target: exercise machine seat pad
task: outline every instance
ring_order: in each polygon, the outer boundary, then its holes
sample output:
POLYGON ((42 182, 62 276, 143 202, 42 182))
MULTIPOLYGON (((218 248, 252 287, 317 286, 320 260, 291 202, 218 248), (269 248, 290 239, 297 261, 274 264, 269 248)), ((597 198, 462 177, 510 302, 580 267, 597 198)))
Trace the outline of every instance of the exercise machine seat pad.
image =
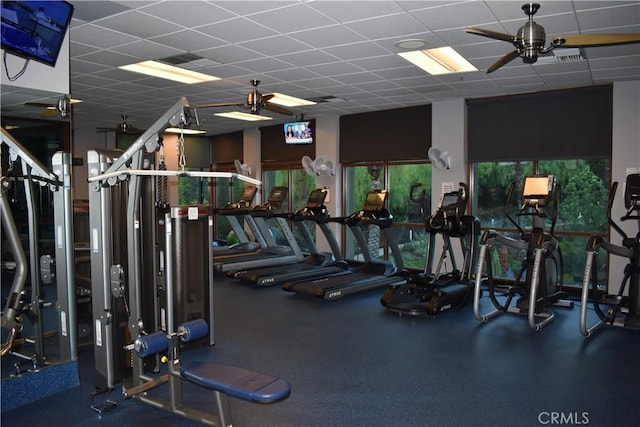
POLYGON ((259 403, 272 403, 286 398, 290 393, 291 389, 287 381, 267 375, 232 366, 209 362, 195 361, 184 363, 181 367, 181 375, 192 382, 205 388, 219 391, 233 397, 247 401, 259 403))

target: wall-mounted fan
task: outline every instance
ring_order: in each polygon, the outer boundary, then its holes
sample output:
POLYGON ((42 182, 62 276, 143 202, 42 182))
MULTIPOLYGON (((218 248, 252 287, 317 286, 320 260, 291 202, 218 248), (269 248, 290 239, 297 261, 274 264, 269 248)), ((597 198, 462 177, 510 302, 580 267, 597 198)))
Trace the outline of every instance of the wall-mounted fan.
POLYGON ((128 134, 142 134, 144 131, 135 127, 129 123, 127 115, 121 115, 122 121, 115 127, 108 128, 106 127, 99 127, 95 129, 99 132, 116 132, 128 134))
POLYGON ((247 95, 245 103, 241 102, 230 102, 212 103, 196 105, 196 108, 210 108, 214 107, 237 106, 247 109, 253 114, 259 114, 261 109, 265 109, 271 111, 281 114, 288 115, 293 115, 293 112, 288 109, 276 104, 270 103, 269 100, 275 95, 269 94, 262 95, 257 88, 260 83, 260 80, 251 80, 252 90, 247 95))
POLYGON ((335 174, 335 165, 333 160, 329 156, 320 155, 314 160, 307 156, 303 156, 301 161, 304 169, 307 174, 313 176, 329 176, 335 174))
POLYGON ((235 159, 234 162, 235 167, 238 174, 246 176, 251 176, 252 170, 250 166, 245 163, 243 163, 239 160, 235 159))
POLYGON ((432 164, 436 169, 443 170, 449 170, 451 167, 451 160, 448 152, 444 151, 434 147, 430 147, 428 151, 428 156, 432 164))
POLYGON ((61 98, 57 100, 55 104, 50 103, 34 102, 26 102, 24 105, 40 108, 44 109, 40 114, 41 117, 49 117, 59 113, 62 118, 68 118, 70 114, 71 108, 71 102, 70 97, 66 95, 61 98))
POLYGON ((491 73, 516 58, 521 57, 525 63, 535 63, 539 55, 547 53, 556 48, 576 48, 618 45, 634 43, 640 43, 640 34, 578 34, 557 36, 553 37, 550 45, 545 48, 546 36, 544 28, 540 25, 533 21, 533 16, 541 6, 536 3, 527 3, 522 6, 522 10, 529 18, 527 23, 518 30, 516 35, 507 34, 475 27, 467 27, 465 32, 512 43, 516 49, 502 57, 487 69, 487 73, 491 73))

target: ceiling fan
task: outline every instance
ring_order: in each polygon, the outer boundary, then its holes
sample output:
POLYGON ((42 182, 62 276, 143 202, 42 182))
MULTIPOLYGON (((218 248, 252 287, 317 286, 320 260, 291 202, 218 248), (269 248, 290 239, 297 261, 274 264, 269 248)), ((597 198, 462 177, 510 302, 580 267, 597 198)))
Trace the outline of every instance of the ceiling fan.
POLYGON ((253 114, 259 114, 261 109, 265 109, 271 111, 281 114, 288 115, 293 115, 293 112, 288 109, 276 104, 270 103, 269 100, 275 96, 272 94, 268 94, 262 95, 257 88, 260 83, 260 80, 251 80, 250 82, 253 87, 251 91, 247 95, 246 102, 230 102, 212 103, 196 105, 196 108, 205 108, 231 106, 238 106, 247 109, 253 114))
POLYGON ((502 57, 487 69, 488 74, 505 65, 517 57, 521 57, 525 63, 531 64, 536 62, 539 55, 548 53, 555 48, 575 48, 605 46, 640 43, 640 34, 584 34, 562 35, 553 37, 549 46, 545 47, 546 37, 544 28, 540 25, 533 21, 533 17, 540 7, 538 3, 526 3, 521 8, 528 17, 528 22, 519 29, 516 35, 507 34, 475 27, 467 27, 465 32, 512 43, 516 49, 502 57))
POLYGON ((40 114, 41 117, 48 117, 59 113, 62 118, 68 118, 70 113, 71 101, 69 97, 66 95, 61 98, 57 100, 56 104, 51 103, 35 102, 25 102, 24 105, 33 107, 42 108, 43 110, 40 114))
POLYGON ((128 122, 128 115, 121 115, 122 121, 115 127, 108 128, 106 127, 101 127, 95 128, 99 132, 115 132, 129 134, 140 134, 144 132, 140 129, 136 128, 128 122))

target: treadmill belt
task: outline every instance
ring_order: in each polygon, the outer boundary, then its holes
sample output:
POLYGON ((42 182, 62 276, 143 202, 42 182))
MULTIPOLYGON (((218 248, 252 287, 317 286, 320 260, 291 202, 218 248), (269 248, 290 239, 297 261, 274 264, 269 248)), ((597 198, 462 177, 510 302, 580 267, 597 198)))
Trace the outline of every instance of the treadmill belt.
POLYGON ((348 294, 390 285, 406 283, 406 279, 399 276, 394 276, 376 275, 368 273, 348 271, 343 273, 310 281, 288 283, 283 285, 283 289, 291 292, 304 293, 310 294, 322 299, 329 299, 334 300, 348 294))

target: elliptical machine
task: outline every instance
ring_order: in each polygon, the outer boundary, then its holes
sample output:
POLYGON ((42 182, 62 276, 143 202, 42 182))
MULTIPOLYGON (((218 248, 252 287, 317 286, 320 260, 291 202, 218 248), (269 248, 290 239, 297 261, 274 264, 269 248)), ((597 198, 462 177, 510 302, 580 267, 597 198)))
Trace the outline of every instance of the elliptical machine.
POLYGON ((591 236, 586 245, 586 259, 581 298, 580 321, 580 329, 583 336, 588 337, 592 335, 604 325, 618 326, 640 331, 640 174, 629 174, 627 178, 624 199, 626 214, 621 217, 620 221, 637 220, 638 224, 638 230, 635 237, 629 237, 612 218, 611 213, 618 183, 613 183, 609 194, 607 215, 608 223, 622 238, 622 244, 616 246, 601 236, 591 236), (621 285, 617 294, 603 294, 598 292, 596 259, 600 249, 604 250, 609 254, 628 259, 621 285), (594 310, 600 320, 591 327, 587 327, 587 311, 590 287, 594 310), (623 295, 628 283, 628 298, 623 295), (605 312, 604 306, 608 306, 605 312))
POLYGON ((468 187, 463 183, 459 183, 459 189, 442 195, 438 210, 434 214, 427 217, 425 221, 425 230, 430 235, 424 271, 417 275, 408 278, 407 284, 389 286, 381 298, 381 304, 389 310, 400 314, 417 315, 436 315, 453 308, 459 308, 467 302, 472 292, 472 275, 475 270, 475 263, 480 233, 480 221, 474 216, 466 215, 468 187), (458 269, 452 244, 452 238, 459 240, 463 256, 462 270, 458 269), (442 251, 436 268, 433 270, 437 236, 441 236, 443 243, 442 251), (441 273, 448 257, 453 271, 441 273))
POLYGON ((519 231, 520 239, 515 239, 499 234, 494 230, 488 230, 482 235, 476 278, 473 307, 476 319, 484 323, 500 314, 507 313, 527 315, 530 328, 537 332, 554 319, 555 315, 551 308, 554 305, 572 308, 573 302, 563 299, 565 294, 561 291, 561 282, 563 267, 559 244, 554 232, 557 218, 560 190, 553 175, 536 175, 525 177, 520 207, 516 216, 528 216, 532 218, 532 228, 526 232, 510 214, 509 209, 516 182, 511 185, 505 205, 504 211, 508 219, 519 231), (491 251, 497 244, 520 251, 526 254, 513 284, 500 285, 495 282, 492 270, 491 251), (482 265, 486 265, 486 279, 489 297, 495 309, 485 314, 480 313, 480 301, 483 285, 482 265), (544 229, 544 221, 548 217, 551 221, 550 229, 547 233, 544 229), (503 303, 498 298, 498 293, 507 296, 503 303), (516 302, 511 305, 516 296, 516 302), (546 211, 550 209, 550 216, 546 211))

